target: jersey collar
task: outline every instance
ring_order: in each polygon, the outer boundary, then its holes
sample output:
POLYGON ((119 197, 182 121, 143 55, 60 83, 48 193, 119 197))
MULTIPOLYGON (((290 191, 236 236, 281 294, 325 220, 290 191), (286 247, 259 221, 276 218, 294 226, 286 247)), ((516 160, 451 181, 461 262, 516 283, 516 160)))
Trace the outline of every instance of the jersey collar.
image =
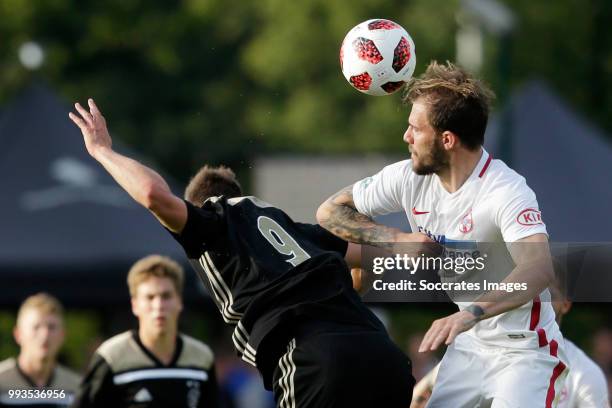
MULTIPOLYGON (((40 388, 20 367, 18 362, 18 358, 15 358, 15 367, 18 373, 26 383, 28 383, 32 388, 36 389, 40 388)), ((55 365, 49 377, 46 382, 42 387, 43 388, 49 388, 52 383, 54 379, 55 375, 56 365, 55 365)))
POLYGON ((144 354, 150 359, 154 362, 157 367, 172 367, 176 365, 179 358, 181 354, 183 347, 183 342, 180 334, 177 333, 175 349, 172 359, 168 365, 166 365, 154 355, 152 351, 147 348, 142 342, 138 334, 138 330, 133 330, 132 335, 133 339, 144 354))
POLYGON ((478 178, 482 178, 486 173, 488 169, 490 166, 492 160, 492 156, 483 148, 482 149, 483 153, 475 169, 473 174, 477 175, 478 178))
POLYGON ((492 160, 492 156, 482 147, 482 154, 478 162, 470 175, 462 185, 460 186, 458 190, 452 193, 448 192, 442 185, 442 183, 438 176, 436 175, 437 182, 440 190, 444 196, 448 197, 452 197, 458 195, 464 188, 468 184, 477 180, 481 180, 484 176, 489 168, 492 160))

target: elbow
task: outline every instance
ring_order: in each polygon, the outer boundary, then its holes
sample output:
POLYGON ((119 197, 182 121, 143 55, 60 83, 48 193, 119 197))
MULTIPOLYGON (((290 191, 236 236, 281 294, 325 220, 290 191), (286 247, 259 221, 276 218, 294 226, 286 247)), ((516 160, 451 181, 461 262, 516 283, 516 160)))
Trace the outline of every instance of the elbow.
POLYGON ((320 225, 324 227, 325 227, 329 220, 331 216, 330 204, 327 201, 322 204, 319 207, 316 213, 316 219, 319 224, 320 225))
POLYGON ((551 285, 554 284, 557 278, 552 260, 549 260, 545 269, 546 273, 545 274, 545 278, 547 281, 547 285, 551 285))
POLYGON ((553 265, 550 259, 543 259, 537 264, 537 268, 539 279, 533 282, 535 286, 539 292, 555 284, 556 277, 553 265))
POLYGON ((161 189, 155 183, 151 183, 144 186, 142 197, 140 202, 144 207, 153 212, 155 212, 160 206, 162 194, 161 189))

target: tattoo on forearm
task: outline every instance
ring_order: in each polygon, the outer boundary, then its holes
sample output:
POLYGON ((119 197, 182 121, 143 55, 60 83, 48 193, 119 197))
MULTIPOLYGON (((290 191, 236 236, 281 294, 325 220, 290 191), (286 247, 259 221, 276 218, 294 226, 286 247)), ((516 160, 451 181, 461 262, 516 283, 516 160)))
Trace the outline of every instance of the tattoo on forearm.
POLYGON ((338 192, 328 200, 330 207, 330 217, 322 223, 324 227, 334 234, 348 241, 376 246, 384 248, 391 248, 394 240, 394 233, 390 228, 377 224, 369 217, 360 213, 352 206, 346 203, 346 201, 352 202, 352 185, 338 192), (334 201, 344 195, 344 203, 338 203, 334 201), (350 201, 345 199, 350 197, 350 201))

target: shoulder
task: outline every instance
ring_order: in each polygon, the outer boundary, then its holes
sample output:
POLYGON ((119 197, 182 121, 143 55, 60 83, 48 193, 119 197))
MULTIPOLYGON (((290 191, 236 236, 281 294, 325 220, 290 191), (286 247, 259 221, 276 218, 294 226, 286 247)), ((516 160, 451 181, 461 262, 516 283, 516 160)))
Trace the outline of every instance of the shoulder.
POLYGON ((404 160, 387 165, 374 175, 362 179, 356 182, 353 186, 353 193, 358 192, 365 192, 378 189, 382 186, 388 187, 397 186, 405 186, 413 176, 420 177, 413 172, 411 160, 404 160))
POLYGON ((502 190, 510 190, 527 185, 525 177, 524 177, 508 166, 502 161, 497 159, 493 159, 488 170, 484 176, 484 180, 485 184, 502 190))
POLYGON ((16 360, 14 357, 10 357, 0 362, 0 382, 3 377, 15 370, 16 366, 16 360))
POLYGON ((56 387, 63 389, 75 391, 78 389, 81 379, 81 377, 74 371, 60 364, 56 365, 56 378, 54 382, 56 387))
POLYGON ((582 352, 582 350, 577 347, 573 342, 566 338, 564 338, 565 352, 569 361, 571 362, 576 359, 579 358, 578 353, 582 352))
POLYGON ((0 374, 7 371, 15 368, 16 366, 16 360, 14 357, 10 357, 2 361, 0 361, 0 374))
POLYGON ((127 331, 114 336, 102 343, 99 347, 96 352, 108 361, 113 359, 117 354, 125 351, 130 348, 130 342, 132 339, 132 331, 127 331))
POLYGON ((400 161, 387 166, 382 170, 390 174, 393 174, 397 176, 401 176, 402 178, 419 177, 413 170, 412 165, 412 160, 406 159, 407 160, 400 161))
POLYGON ((140 357, 142 353, 133 338, 133 335, 131 331, 126 331, 107 340, 96 350, 96 354, 103 358, 113 371, 120 371, 125 368, 126 369, 130 366, 139 364, 142 359, 140 357))
POLYGON ((193 366, 205 369, 206 370, 210 369, 214 362, 214 354, 208 345, 192 337, 181 333, 180 336, 183 342, 183 349, 177 363, 180 366, 193 366))
POLYGON ((19 374, 16 368, 16 360, 13 356, 0 362, 0 392, 8 389, 20 387, 24 386, 22 378, 19 374))
POLYGON ((587 354, 568 339, 564 339, 566 352, 571 368, 570 375, 583 377, 586 376, 596 379, 598 377, 604 380, 606 379, 602 370, 587 354))
POLYGON ((512 201, 518 199, 535 200, 535 192, 529 187, 525 178, 517 172, 506 165, 503 161, 495 159, 491 163, 490 167, 484 177, 484 188, 488 197, 491 201, 500 205, 507 204, 512 201))

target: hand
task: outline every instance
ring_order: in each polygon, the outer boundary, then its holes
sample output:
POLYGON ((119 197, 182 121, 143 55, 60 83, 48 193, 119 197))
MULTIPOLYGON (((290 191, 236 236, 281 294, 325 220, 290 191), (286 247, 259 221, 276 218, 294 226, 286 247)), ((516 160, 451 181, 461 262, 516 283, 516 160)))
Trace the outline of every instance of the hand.
POLYGON ((442 255, 443 251, 443 247, 424 233, 416 232, 418 233, 400 233, 396 235, 394 244, 392 249, 393 253, 406 254, 411 257, 418 257, 422 255, 426 257, 438 257, 442 255))
POLYGON ((86 148, 90 155, 94 157, 97 151, 104 148, 111 148, 112 144, 112 140, 107 129, 105 120, 92 98, 88 99, 89 112, 77 102, 75 107, 80 116, 72 112, 68 113, 70 118, 80 129, 83 135, 86 148))
POLYGON ((437 349, 443 342, 447 345, 451 344, 457 335, 472 328, 478 320, 470 311, 463 310, 441 319, 435 320, 425 335, 418 350, 420 352, 433 351, 437 349))
POLYGON ((436 242, 430 238, 430 237, 423 233, 418 232, 414 233, 407 233, 403 232, 397 234, 395 238, 395 242, 400 243, 431 243, 436 242))

